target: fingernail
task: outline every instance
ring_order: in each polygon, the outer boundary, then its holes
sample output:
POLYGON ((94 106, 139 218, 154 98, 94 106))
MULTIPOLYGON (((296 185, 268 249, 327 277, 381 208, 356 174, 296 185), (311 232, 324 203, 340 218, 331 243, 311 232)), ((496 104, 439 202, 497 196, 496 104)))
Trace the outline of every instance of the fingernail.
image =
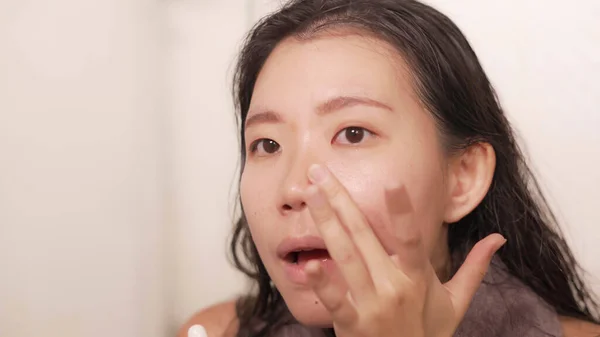
POLYGON ((205 328, 201 325, 194 325, 190 327, 188 331, 188 337, 208 337, 205 328))
POLYGON ((327 178, 328 174, 327 169, 321 165, 315 164, 313 164, 309 169, 308 176, 309 174, 309 179, 314 183, 322 183, 327 178))
POLYGON ((498 244, 497 242, 497 247, 495 251, 496 253, 499 250, 506 244, 507 240, 505 237, 499 234, 501 236, 501 240, 499 240, 498 244))
POLYGON ((507 240, 503 235, 502 239, 503 237, 503 240, 500 245, 500 247, 504 246, 506 244, 507 240))

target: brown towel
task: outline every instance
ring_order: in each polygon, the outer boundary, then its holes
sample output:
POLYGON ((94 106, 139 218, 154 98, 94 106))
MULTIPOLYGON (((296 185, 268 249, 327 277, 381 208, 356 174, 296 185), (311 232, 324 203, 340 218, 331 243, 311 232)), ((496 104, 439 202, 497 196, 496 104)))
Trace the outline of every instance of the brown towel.
POLYGON ((508 273, 504 264, 498 259, 494 259, 483 282, 477 292, 467 312, 454 337, 488 336, 499 337, 510 337, 514 336, 525 337, 563 337, 562 330, 556 311, 519 280, 508 273))
MULTIPOLYGON (((530 289, 506 271, 503 263, 495 258, 484 280, 477 292, 468 311, 454 336, 457 337, 563 337, 562 330, 556 312, 530 289)), ((326 337, 322 330, 306 327, 298 323, 283 326, 273 337, 326 337)))

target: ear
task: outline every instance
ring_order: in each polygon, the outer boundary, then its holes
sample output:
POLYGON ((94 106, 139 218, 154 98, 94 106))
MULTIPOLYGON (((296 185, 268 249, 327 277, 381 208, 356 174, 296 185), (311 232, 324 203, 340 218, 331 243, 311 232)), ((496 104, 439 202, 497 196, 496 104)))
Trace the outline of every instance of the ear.
POLYGON ((451 158, 447 172, 447 193, 448 193, 444 218, 445 223, 453 223, 458 221, 475 209, 483 199, 489 190, 494 174, 496 163, 496 158, 494 148, 488 143, 477 143, 472 145, 454 157, 451 158))

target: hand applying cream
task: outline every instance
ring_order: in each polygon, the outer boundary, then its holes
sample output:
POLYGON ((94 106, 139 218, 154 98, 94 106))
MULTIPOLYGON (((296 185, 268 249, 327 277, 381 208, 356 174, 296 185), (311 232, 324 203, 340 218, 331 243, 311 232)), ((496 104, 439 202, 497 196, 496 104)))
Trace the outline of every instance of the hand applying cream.
POLYGON ((207 333, 205 329, 202 325, 192 325, 188 330, 188 337, 208 337, 207 333))

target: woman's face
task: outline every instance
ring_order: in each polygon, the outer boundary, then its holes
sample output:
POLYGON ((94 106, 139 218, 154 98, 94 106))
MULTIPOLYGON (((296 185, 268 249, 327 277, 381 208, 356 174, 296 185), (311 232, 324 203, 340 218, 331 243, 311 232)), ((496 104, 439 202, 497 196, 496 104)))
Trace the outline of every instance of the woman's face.
MULTIPOLYGON (((307 325, 328 326, 332 320, 308 285, 301 267, 306 260, 313 258, 326 260, 328 256, 321 248, 320 235, 305 205, 303 191, 310 185, 306 172, 312 163, 325 164, 346 188, 366 217, 374 231, 389 254, 393 254, 394 229, 390 223, 386 192, 389 188, 404 188, 413 207, 405 221, 421 229, 423 240, 435 268, 443 268, 447 254, 446 228, 443 224, 447 198, 445 183, 445 156, 439 143, 433 118, 424 109, 418 100, 405 64, 399 55, 385 42, 358 35, 324 36, 302 41, 291 38, 280 43, 269 57, 256 82, 246 123, 247 156, 241 182, 241 198, 252 236, 265 267, 296 319, 307 325), (289 251, 312 250, 312 252, 294 253, 289 251)), ((342 288, 346 284, 333 264, 328 261, 330 277, 342 288)))

